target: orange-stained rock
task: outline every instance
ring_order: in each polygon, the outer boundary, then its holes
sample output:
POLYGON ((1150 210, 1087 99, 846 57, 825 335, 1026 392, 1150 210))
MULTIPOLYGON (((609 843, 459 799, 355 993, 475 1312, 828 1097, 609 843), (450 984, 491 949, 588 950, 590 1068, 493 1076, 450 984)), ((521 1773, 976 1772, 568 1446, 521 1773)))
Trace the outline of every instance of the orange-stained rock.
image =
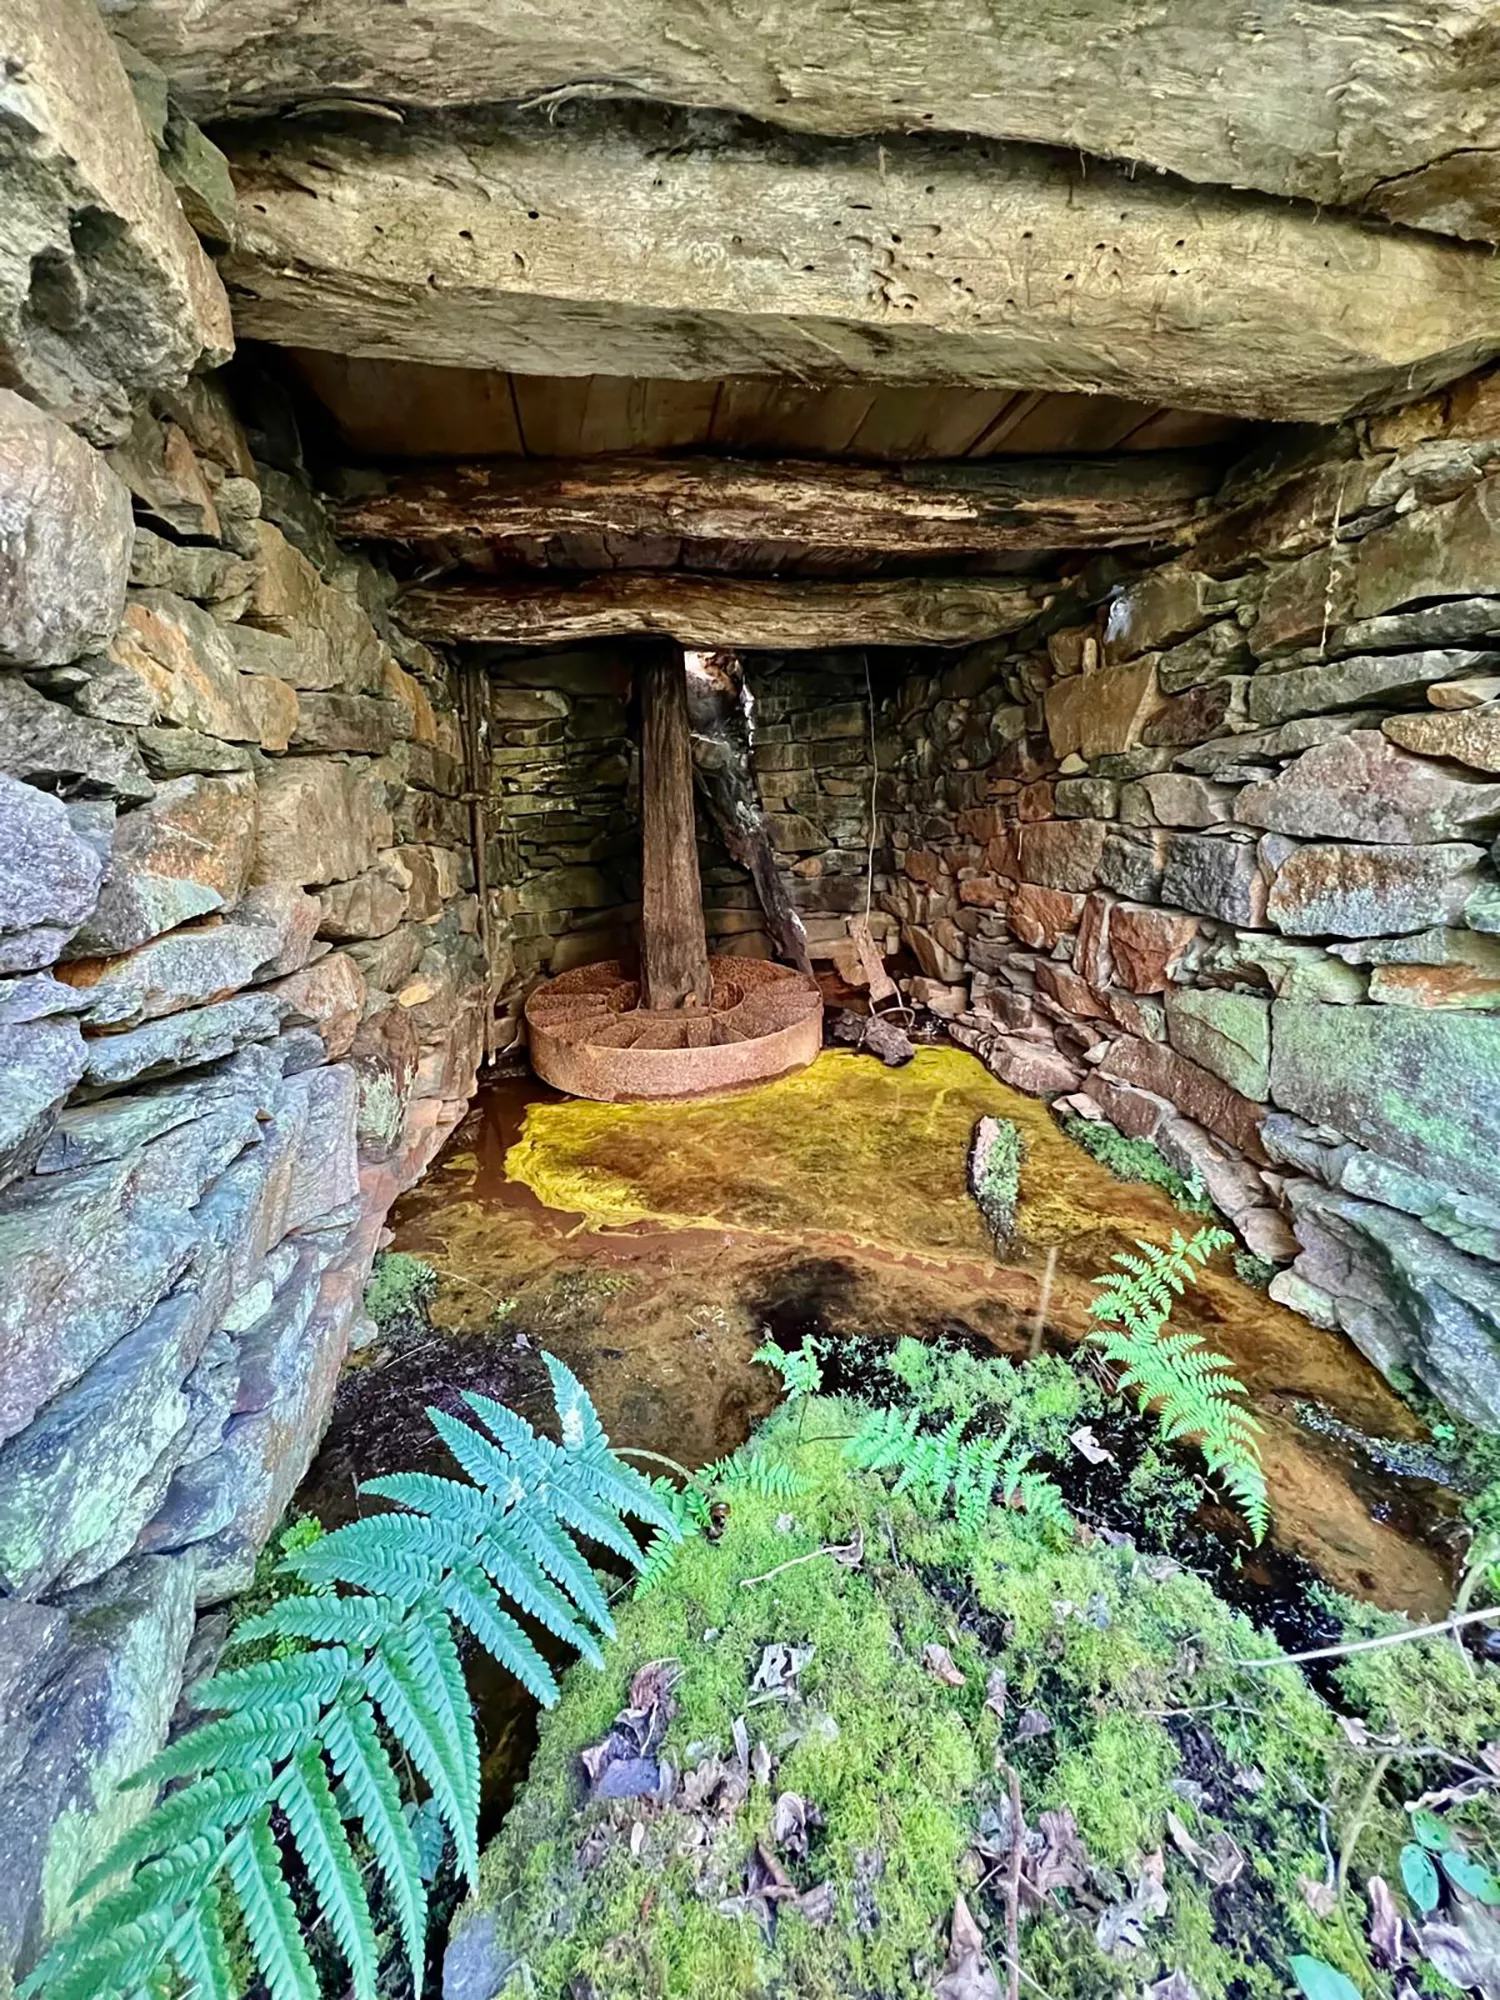
POLYGON ((1034 967, 1038 989, 1049 996, 1070 1014, 1083 1018, 1105 1018, 1105 1011, 1087 982, 1069 967, 1050 960, 1042 960, 1034 967))
POLYGON ((993 909, 1006 907, 1014 894, 1011 885, 993 876, 984 875, 970 878, 959 883, 958 888, 959 899, 962 904, 976 908, 993 909))
POLYGON ((1123 902, 1115 905, 1110 916, 1108 942, 1117 981, 1135 994, 1163 993, 1199 930, 1197 919, 1179 911, 1123 902))
POLYGON ((1058 681, 1046 691, 1044 701, 1047 729, 1053 752, 1059 759, 1076 752, 1088 760, 1132 749, 1160 706, 1154 655, 1143 659, 1058 681))
POLYGON ((1210 1129, 1257 1163, 1267 1159, 1258 1133, 1263 1107, 1241 1096, 1222 1081, 1167 1046, 1124 1036, 1114 1044, 1098 1071, 1166 1097, 1183 1114, 1210 1129))
POLYGON ((1108 822, 1096 820, 1053 820, 1019 827, 1016 835, 1022 879, 1054 889, 1085 893, 1096 885, 1103 848, 1111 830, 1108 822))
POLYGON ((357 963, 347 953, 335 951, 270 986, 266 990, 291 1004, 284 1026, 308 1025, 314 1028, 322 1040, 329 1060, 336 1060, 349 1050, 360 1022, 366 995, 366 980, 357 963))
POLYGON ((904 871, 910 879, 924 886, 935 887, 941 877, 942 870, 939 856, 927 849, 912 849, 906 854, 903 865, 904 871))
POLYGON ((1081 916, 1085 898, 1079 894, 1044 888, 1031 883, 1021 883, 1014 889, 1009 902, 1008 921, 1013 934, 1023 943, 1035 949, 1051 950, 1062 935, 1075 929, 1081 916))

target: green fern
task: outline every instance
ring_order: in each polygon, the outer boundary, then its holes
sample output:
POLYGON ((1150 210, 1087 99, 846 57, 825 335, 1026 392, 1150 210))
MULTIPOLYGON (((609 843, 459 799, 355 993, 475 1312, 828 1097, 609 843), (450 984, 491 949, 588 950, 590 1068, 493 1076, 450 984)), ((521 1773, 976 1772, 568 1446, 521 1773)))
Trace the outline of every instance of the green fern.
POLYGON ((1095 1280, 1100 1289, 1089 1310, 1099 1324, 1090 1337, 1120 1369, 1119 1387, 1135 1390, 1143 1406, 1154 1411, 1168 1441, 1192 1440, 1243 1513, 1257 1544, 1269 1527, 1269 1506, 1258 1446, 1259 1423, 1244 1405, 1245 1391, 1226 1358, 1208 1349, 1199 1334, 1166 1330, 1173 1305, 1214 1251, 1233 1241, 1225 1232, 1209 1226, 1187 1240, 1176 1230, 1168 1250, 1138 1241, 1138 1253, 1120 1252, 1113 1260, 1121 1269, 1095 1280))
POLYGON ((797 1350, 789 1351, 779 1348, 773 1341, 767 1340, 752 1355, 752 1361, 772 1368, 781 1378, 786 1395, 791 1399, 805 1398, 818 1393, 822 1385, 821 1358, 824 1342, 807 1335, 797 1350))
POLYGON ((1009 1435, 963 1437, 968 1418, 957 1414, 939 1431, 921 1431, 922 1413, 913 1407, 902 1411, 884 1407, 873 1411, 845 1447, 845 1457, 860 1470, 874 1473, 899 1468, 893 1491, 910 1494, 918 1505, 935 1514, 951 1502, 959 1526, 970 1535, 979 1533, 996 1503, 1020 1507, 1063 1536, 1072 1533, 1072 1520, 1060 1491, 1047 1476, 1029 1470, 1031 1454, 1009 1450, 1009 1435))
POLYGON ((19 1990, 23 2000, 129 2000, 170 1987, 183 2000, 229 2000, 233 1987, 222 1926, 231 1897, 270 2000, 320 2000, 283 1864, 294 1850, 346 1967, 353 2000, 376 2000, 379 1957, 374 1921, 347 1828, 358 1825, 387 1888, 417 1992, 421 1990, 427 1922, 423 1864, 402 1803, 398 1758, 420 1773, 472 1887, 478 1875, 479 1747, 454 1629, 461 1626, 548 1706, 559 1692, 552 1671, 510 1606, 598 1664, 597 1635, 613 1634, 606 1598, 580 1544, 598 1543, 639 1570, 650 1560, 625 1522, 633 1517, 671 1545, 684 1531, 676 1509, 614 1454, 584 1389, 563 1364, 547 1356, 562 1438, 556 1444, 490 1398, 465 1394, 482 1429, 434 1409, 428 1413, 467 1479, 405 1473, 369 1482, 363 1491, 394 1503, 394 1511, 364 1518, 290 1551, 283 1563, 307 1587, 236 1628, 236 1642, 278 1641, 278 1655, 216 1674, 193 1689, 193 1705, 205 1715, 130 1782, 155 1787, 182 1779, 78 1887, 78 1904, 116 1882, 59 1937, 19 1990))
POLYGON ((653 1536, 634 1584, 637 1597, 658 1586, 673 1569, 684 1541, 708 1530, 712 1520, 712 1506, 716 1495, 746 1491, 760 1498, 781 1501, 792 1499, 805 1488, 805 1483, 791 1467, 758 1451, 719 1459, 700 1469, 683 1487, 674 1487, 665 1479, 652 1482, 655 1491, 672 1514, 676 1534, 660 1530, 653 1536))

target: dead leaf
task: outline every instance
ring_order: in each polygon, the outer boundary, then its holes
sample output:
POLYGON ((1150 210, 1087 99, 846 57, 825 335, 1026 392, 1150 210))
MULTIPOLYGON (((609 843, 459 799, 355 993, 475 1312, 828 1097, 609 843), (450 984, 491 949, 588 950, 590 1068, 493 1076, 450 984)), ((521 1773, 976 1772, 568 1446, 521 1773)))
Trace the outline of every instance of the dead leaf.
POLYGON ((1100 1444, 1091 1427, 1082 1426, 1070 1434, 1069 1441, 1077 1452, 1091 1465, 1114 1462, 1115 1454, 1109 1449, 1100 1444))
POLYGON ((638 1820, 632 1824, 629 1840, 630 1851, 633 1857, 639 1858, 645 1843, 646 1835, 646 1827, 644 1821, 638 1820))
POLYGON ((1073 1813, 1067 1807, 1043 1812, 1039 1816, 1036 1831, 1042 1842, 1040 1853, 1023 1861, 1023 1882, 1032 1892, 1038 1904, 1060 1889, 1082 1890, 1088 1883, 1089 1857, 1079 1838, 1073 1813))
POLYGON ((1174 1843, 1187 1860, 1214 1886, 1225 1887, 1237 1880, 1246 1865, 1245 1854, 1232 1837, 1222 1830, 1214 1831, 1207 1847, 1198 1843, 1175 1813, 1169 1811, 1166 1817, 1167 1829, 1174 1843))
POLYGON ((724 1818, 732 1818, 744 1802, 748 1789, 745 1776, 735 1764, 725 1762, 717 1757, 706 1757, 683 1777, 679 1802, 684 1812, 707 1811, 724 1818))
POLYGON ((749 1767, 749 1743, 747 1726, 744 1717, 735 1717, 731 1730, 736 1763, 742 1776, 748 1781, 749 1767))
POLYGON ((804 1892, 799 1899, 797 1907, 805 1919, 811 1924, 821 1927, 830 1922, 835 1914, 836 1900, 832 1881, 826 1881, 804 1892))
POLYGON ((931 1642, 923 1647, 922 1656, 923 1663, 928 1673, 946 1685, 954 1687, 966 1686, 966 1676, 957 1668, 947 1647, 931 1642))
POLYGON ((999 1720, 1004 1721, 1007 1705, 1007 1678, 1003 1669, 995 1666, 987 1676, 985 1697, 982 1707, 994 1713, 999 1720))
POLYGON ((1368 1727, 1360 1718, 1341 1715, 1336 1718, 1349 1741, 1354 1747, 1362 1749, 1369 1747, 1370 1733, 1368 1727))
POLYGON ((1332 1885, 1307 1876, 1300 1876, 1299 1885, 1305 1902, 1315 1915, 1324 1920, 1331 1919, 1337 1906, 1337 1895, 1332 1885))
POLYGON ((1145 1989, 1143 2000, 1200 2000, 1196 1990, 1181 1970, 1176 1970, 1145 1989))
POLYGON ((751 1693, 761 1693, 770 1698, 780 1698, 796 1692, 797 1676, 816 1654, 813 1645, 797 1646, 775 1641, 765 1647, 751 1683, 751 1693))
POLYGON ((1164 1857, 1158 1849, 1144 1859, 1132 1896, 1125 1901, 1114 1904, 1101 1913, 1095 1927, 1096 1940, 1107 1956, 1123 1962, 1142 1947, 1145 1922, 1155 1917, 1165 1915, 1169 1907, 1169 1899, 1164 1887, 1164 1857))
POLYGON ((1387 1968, 1398 1969, 1403 1961, 1402 1935, 1403 1925, 1391 1889, 1382 1877, 1375 1875, 1368 1879, 1366 1886, 1371 1909, 1370 1936, 1375 1955, 1387 1968))
POLYGON ((824 1552, 840 1565, 852 1569, 860 1567, 864 1561, 865 1545, 863 1526, 857 1523, 853 1534, 847 1543, 827 1545, 824 1552))
POLYGON ((800 1794, 788 1791, 778 1797, 774 1811, 772 1832, 774 1840, 795 1860, 806 1860, 809 1849, 808 1832, 824 1824, 823 1817, 816 1806, 809 1804, 800 1794))
POLYGON ((950 1949, 944 1972, 935 1989, 935 2000, 1001 2000, 1000 1982, 985 1954, 983 1938, 963 1896, 959 1894, 955 1901, 950 1938, 950 1949))
POLYGON ((1500 2000, 1500 1924, 1478 1903, 1460 1896, 1451 1920, 1425 1923, 1416 1933, 1417 1944, 1433 1965, 1457 1986, 1477 1988, 1486 2000, 1500 2000))
POLYGON ((752 1754, 751 1763, 752 1773, 757 1783, 769 1785, 774 1767, 774 1761, 768 1745, 762 1740, 758 1740, 752 1754))
POLYGON ((1208 1788, 1195 1780, 1179 1777, 1171 1780, 1170 1788, 1176 1796, 1195 1808, 1205 1805, 1210 1799, 1208 1788))
POLYGON ((1048 1716, 1037 1708, 1029 1708, 1023 1712, 1018 1721, 1016 1730, 1015 1741, 1020 1742, 1051 1733, 1053 1726, 1048 1716))

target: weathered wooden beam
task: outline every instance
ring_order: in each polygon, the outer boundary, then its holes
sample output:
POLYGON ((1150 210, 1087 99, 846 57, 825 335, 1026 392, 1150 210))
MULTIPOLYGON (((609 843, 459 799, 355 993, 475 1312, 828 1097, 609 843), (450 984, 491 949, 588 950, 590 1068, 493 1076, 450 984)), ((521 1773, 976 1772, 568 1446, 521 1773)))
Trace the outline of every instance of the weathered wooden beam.
POLYGON ((846 583, 771 581, 623 571, 603 574, 571 586, 463 584, 407 591, 400 600, 402 622, 420 636, 441 641, 535 645, 651 634, 668 635, 685 645, 703 648, 801 650, 855 646, 958 645, 1015 632, 1036 613, 1040 601, 1026 584, 980 578, 925 578, 846 583))
POLYGON ((1161 539, 1181 530, 1218 483, 1221 467, 1200 455, 1143 455, 1093 459, 1028 459, 891 466, 698 458, 673 460, 633 457, 568 460, 506 460, 424 469, 350 502, 340 510, 340 527, 353 538, 420 543, 462 532, 498 542, 581 532, 733 542, 795 542, 875 553, 914 555, 1108 546, 1161 539))
POLYGON ((648 108, 569 104, 556 114, 480 120, 471 133, 421 124, 316 134, 291 124, 245 139, 233 162, 241 196, 242 235, 223 264, 241 336, 346 353, 555 375, 601 374, 698 380, 736 376, 1085 391, 1244 416, 1324 421, 1413 396, 1471 369, 1500 348, 1500 264, 1486 250, 1376 228, 1257 197, 1207 193, 990 142, 941 138, 816 142, 648 108))
POLYGON ((1500 229, 1500 95, 1493 61, 1493 0, 1320 0, 1176 0, 1165 6, 1122 0, 1009 0, 1005 7, 925 0, 807 0, 790 13, 779 0, 550 0, 546 6, 476 0, 425 0, 421 8, 371 7, 368 0, 232 0, 111 0, 115 24, 168 69, 180 98, 199 117, 337 98, 439 107, 529 100, 550 92, 644 97, 740 112, 791 129, 845 135, 928 128, 1031 141, 1154 166, 1197 182, 1247 187, 1324 204, 1364 204, 1413 225, 1484 237, 1500 229))
POLYGON ((695 825, 693 759, 685 664, 681 650, 675 646, 655 646, 636 669, 641 721, 641 802, 642 880, 641 951, 644 1006, 653 1010, 708 1006, 711 990, 695 825))

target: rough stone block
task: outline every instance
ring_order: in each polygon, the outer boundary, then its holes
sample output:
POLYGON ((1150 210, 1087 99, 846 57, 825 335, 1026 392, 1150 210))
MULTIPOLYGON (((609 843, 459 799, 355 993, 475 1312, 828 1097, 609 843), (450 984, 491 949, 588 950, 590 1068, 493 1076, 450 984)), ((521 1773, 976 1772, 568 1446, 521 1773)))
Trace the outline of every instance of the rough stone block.
POLYGON ((1479 672, 1493 662, 1493 655, 1449 647, 1415 652, 1357 655, 1305 667, 1260 672, 1250 681, 1247 711, 1252 722, 1268 724, 1376 702, 1394 702, 1423 693, 1431 683, 1479 672))
POLYGON ((346 1054, 361 1017, 367 993, 367 979, 359 963, 350 953, 334 951, 265 989, 281 1005, 286 1027, 311 1027, 317 1032, 329 1062, 346 1054))
POLYGON ((1109 928, 1109 946, 1117 980, 1132 993, 1139 995, 1162 993, 1167 989, 1200 930, 1197 918, 1178 911, 1120 901, 1112 909, 1109 928))
POLYGON ((269 764, 261 772, 259 826, 252 879, 257 883, 280 881, 312 886, 354 878, 373 866, 380 850, 391 843, 392 824, 379 777, 370 765, 321 757, 300 757, 269 764))
POLYGON ((6 388, 0 388, 0 664, 57 665, 106 646, 123 610, 133 531, 129 493, 96 451, 67 426, 6 388))
POLYGON ((0 362, 8 382, 100 444, 110 442, 127 428, 131 403, 151 389, 182 381, 198 366, 227 360, 233 344, 227 298, 160 168, 114 40, 91 0, 6 0, 3 23, 6 58, 0 138, 0 177, 7 189, 5 233, 0 245, 0 362))
POLYGON ((1270 1001, 1252 995, 1219 989, 1178 987, 1167 991, 1165 1003, 1170 1046, 1221 1078, 1244 1097, 1265 1101, 1269 1094, 1270 1036, 1270 1001))
POLYGON ((0 773, 43 787, 85 788, 133 803, 151 798, 155 789, 130 732, 78 714, 72 709, 37 692, 17 674, 0 674, 0 773))
POLYGON ((1153 830, 1137 834, 1111 833, 1104 842, 1099 865, 1099 885, 1125 898, 1139 902, 1150 902, 1156 898, 1160 890, 1165 860, 1165 835, 1153 830))
POLYGON ((1246 691, 1250 684, 1243 675, 1216 679, 1170 698, 1142 733, 1145 745, 1157 747, 1190 747, 1218 737, 1243 721, 1246 711, 1246 691))
POLYGON ((104 866, 96 847, 76 832, 64 805, 56 797, 0 774, 0 973, 28 972, 50 964, 96 908, 104 866))
POLYGON ((1411 847, 1330 843, 1302 846, 1277 866, 1265 909, 1269 922, 1287 935, 1356 938, 1422 930, 1460 920, 1479 881, 1477 871, 1484 858, 1483 850, 1467 842, 1411 847))
POLYGON ((1255 1162, 1266 1158, 1258 1133, 1262 1107, 1225 1084, 1223 1080, 1172 1048, 1126 1035, 1117 1040, 1099 1068, 1099 1073, 1131 1083, 1169 1100, 1181 1113, 1208 1128, 1255 1162))
POLYGON ((298 697, 289 683, 266 673, 242 671, 230 632, 200 606, 165 591, 150 590, 132 599, 109 652, 118 674, 134 681, 148 710, 145 720, 170 724, 215 738, 251 743, 268 750, 285 750, 298 723, 298 697))
POLYGON ((1153 658, 1104 668, 1092 674, 1071 676, 1052 685, 1044 696, 1047 729, 1054 755, 1060 759, 1074 752, 1088 759, 1129 750, 1139 741, 1143 730, 1160 705, 1153 658))
POLYGON ((1448 713, 1394 717, 1382 725, 1386 736, 1406 749, 1428 757, 1452 759, 1484 772, 1500 772, 1500 704, 1448 713))
POLYGON ((1234 815, 1241 823, 1306 838, 1334 837, 1365 843, 1417 844, 1466 839, 1500 824, 1500 785, 1473 782, 1402 750, 1384 734, 1363 730, 1340 736, 1305 752, 1274 780, 1245 787, 1235 803, 1234 815))
POLYGON ((1076 893, 1086 892, 1098 884, 1100 859, 1111 829, 1106 822, 1090 820, 1058 820, 1024 825, 1015 834, 1019 874, 1024 882, 1076 893))
POLYGON ((229 1055, 251 1041, 272 1039, 279 1031, 282 1007, 264 992, 255 992, 149 1021, 136 1028, 90 1039, 87 1043, 86 1081, 110 1087, 166 1075, 229 1055))
POLYGON ((1021 883, 1010 897, 1007 919, 1011 930, 1021 942, 1034 949, 1051 950, 1062 935, 1075 929, 1083 910, 1084 898, 1082 894, 1045 888, 1029 883, 1021 883))
POLYGON ((1156 823, 1173 828, 1201 829, 1224 824, 1233 819, 1234 788, 1204 778, 1177 772, 1150 774, 1134 783, 1145 797, 1156 823))
POLYGON ((1164 836, 1165 858, 1160 890, 1162 902, 1230 923, 1254 927, 1265 921, 1267 884, 1254 846, 1230 837, 1188 833, 1172 833, 1164 836))
POLYGON ((247 773, 215 778, 187 777, 164 784, 150 802, 116 819, 109 869, 95 909, 65 948, 68 958, 96 957, 125 951, 195 917, 235 904, 245 887, 256 842, 257 796, 254 780, 247 773))

